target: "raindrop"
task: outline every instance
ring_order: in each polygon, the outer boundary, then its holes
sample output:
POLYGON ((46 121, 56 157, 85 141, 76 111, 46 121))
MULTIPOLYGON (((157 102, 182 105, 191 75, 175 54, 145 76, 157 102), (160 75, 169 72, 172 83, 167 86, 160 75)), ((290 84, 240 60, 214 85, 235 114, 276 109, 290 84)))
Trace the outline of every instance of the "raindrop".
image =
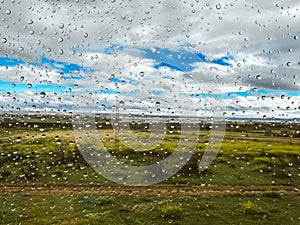
POLYGON ((27 84, 27 87, 30 88, 32 87, 32 84, 28 83, 30 84, 27 84))
POLYGON ((11 10, 7 9, 5 13, 8 15, 11 14, 11 10))
POLYGON ((125 102, 124 101, 120 101, 119 104, 120 106, 124 106, 125 104, 125 102))
POLYGON ((298 36, 294 36, 294 40, 298 40, 298 36))
POLYGON ((30 19, 26 22, 29 24, 33 24, 33 20, 30 19))
POLYGON ((143 77, 144 76, 144 72, 142 72, 144 71, 140 72, 140 76, 143 77))
POLYGON ((7 41, 7 39, 6 38, 2 38, 1 41, 2 43, 6 43, 7 41))
POLYGON ((64 51, 61 49, 59 49, 59 54, 62 55, 64 54, 64 51))
POLYGON ((64 24, 62 22, 60 25, 59 23, 59 28, 62 29, 64 28, 64 24))
POLYGON ((256 78, 256 80, 261 80, 262 79, 261 75, 257 75, 256 78))
POLYGON ((216 7, 217 10, 220 10, 221 8, 221 4, 217 4, 216 7))
POLYGON ((45 98, 46 97, 46 93, 44 92, 40 92, 40 96, 41 98, 45 98))
POLYGON ((20 79, 22 81, 24 81, 25 77, 23 76, 21 76, 20 79))
POLYGON ((157 107, 159 107, 160 106, 160 102, 156 102, 155 105, 157 107))
POLYGON ((287 62, 287 66, 291 66, 293 64, 291 62, 287 62))

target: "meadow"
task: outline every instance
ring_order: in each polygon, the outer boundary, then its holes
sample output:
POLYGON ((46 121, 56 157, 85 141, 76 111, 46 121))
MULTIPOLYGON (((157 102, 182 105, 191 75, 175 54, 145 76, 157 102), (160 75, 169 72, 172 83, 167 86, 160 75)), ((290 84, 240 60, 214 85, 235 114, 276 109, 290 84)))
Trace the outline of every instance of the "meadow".
MULTIPOLYGON (((121 195, 114 193, 63 191, 53 192, 37 192, 34 188, 47 186, 60 187, 79 187, 83 185, 86 189, 99 186, 118 187, 118 185, 102 177, 90 167, 81 154, 73 134, 72 124, 69 118, 25 118, 11 119, 1 119, 0 142, 0 182, 1 186, 0 199, 0 224, 7 224, 283 224, 300 224, 300 209, 298 189, 300 185, 300 125, 292 122, 278 123, 248 122, 228 122, 224 139, 217 157, 209 168, 199 174, 198 164, 205 150, 209 139, 210 124, 202 124, 194 154, 186 166, 173 176, 160 184, 169 187, 175 187, 179 191, 181 187, 206 186, 220 187, 220 193, 213 195, 202 193, 197 194, 177 193, 173 195, 156 194, 151 196, 146 193, 134 195, 128 191, 121 195), (238 193, 226 194, 227 187, 256 188, 263 187, 264 192, 246 194, 238 193), (290 191, 285 193, 271 188, 276 187, 290 187, 290 191), (32 191, 22 191, 24 187, 29 186, 34 183, 32 191), (14 185, 20 188, 12 190, 14 185), (221 191, 224 186, 226 190, 221 191)), ((142 165, 151 164, 164 159, 174 151, 180 138, 179 124, 168 124, 163 141, 150 151, 134 151, 142 144, 131 142, 130 146, 123 144, 109 124, 100 120, 98 131, 107 150, 121 161, 134 165, 142 165)), ((131 129, 139 139, 149 138, 148 124, 131 124, 131 129)))

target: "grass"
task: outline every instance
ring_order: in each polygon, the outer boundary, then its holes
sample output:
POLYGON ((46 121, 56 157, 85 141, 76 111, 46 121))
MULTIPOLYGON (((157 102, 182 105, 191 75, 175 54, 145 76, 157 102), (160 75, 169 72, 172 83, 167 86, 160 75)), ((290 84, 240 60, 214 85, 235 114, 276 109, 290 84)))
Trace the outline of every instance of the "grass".
MULTIPOLYGON (((269 191, 259 195, 249 196, 232 195, 228 196, 194 196, 194 197, 175 195, 171 197, 149 196, 127 196, 79 194, 51 194, 35 195, 23 193, 1 193, 0 198, 0 224, 104 224, 120 225, 125 224, 242 224, 300 224, 300 195, 281 195, 277 192, 269 191)), ((252 124, 234 123, 229 125, 219 153, 209 168, 202 173, 198 173, 198 163, 206 149, 206 143, 209 138, 209 132, 204 125, 198 134, 190 130, 187 135, 199 135, 199 140, 194 155, 183 169, 162 183, 178 185, 271 185, 287 185, 300 187, 300 137, 292 136, 299 131, 299 124, 252 124)), ((85 184, 104 184, 115 185, 94 171, 86 162, 78 149, 69 124, 51 127, 51 123, 43 124, 38 120, 31 120, 30 128, 7 124, 0 131, 0 183, 10 183, 85 184)), ((138 165, 146 165, 162 160, 172 153, 177 146, 180 136, 179 132, 166 132, 163 141, 158 145, 151 143, 152 151, 134 151, 143 149, 143 142, 137 143, 132 140, 126 144, 120 142, 120 148, 116 150, 115 133, 107 127, 99 131, 107 150, 120 160, 129 164, 138 165)), ((140 131, 137 125, 134 129, 134 135, 142 140, 149 138, 149 134, 144 128, 140 131)), ((192 145, 187 142, 186 146, 192 145)))
POLYGON ((202 197, 176 196, 162 198, 157 196, 118 196, 117 198, 113 196, 85 195, 47 195, 43 196, 35 195, 26 195, 19 193, 13 196, 9 195, 4 195, 0 196, 0 203, 3 207, 0 208, 0 224, 17 224, 22 221, 24 225, 28 224, 32 225, 37 224, 78 224, 82 225, 101 224, 105 225, 112 224, 116 225, 133 224, 137 225, 142 224, 205 224, 279 224, 299 224, 300 220, 300 196, 286 196, 283 198, 272 198, 260 195, 256 196, 246 196, 232 195, 234 196, 202 197))
MULTIPOLYGON (((205 129, 199 131, 199 142, 196 147, 194 155, 187 165, 177 174, 169 179, 164 183, 195 184, 205 183, 216 184, 247 184, 252 185, 273 184, 300 185, 300 138, 270 136, 270 132, 265 132, 269 126, 256 124, 251 125, 235 124, 229 126, 217 157, 209 169, 202 173, 198 174, 198 163, 206 149, 206 145, 209 135, 209 131, 205 129)), ((1 129, 0 144, 0 182, 10 182, 19 183, 29 182, 82 183, 110 183, 90 168, 78 150, 71 130, 67 127, 63 129, 58 127, 53 128, 47 123, 44 129, 41 122, 37 127, 28 129, 23 127, 5 128, 1 129)), ((133 139, 126 143, 120 140, 119 149, 116 149, 114 130, 108 129, 99 130, 99 134, 103 139, 104 144, 109 152, 121 161, 134 165, 144 165, 153 164, 164 159, 174 151, 181 135, 174 130, 166 133, 162 142, 158 144, 151 143, 151 151, 143 150, 143 143, 136 143, 133 139)), ((140 132, 136 127, 133 134, 143 140, 149 138, 149 134, 143 128, 140 132)), ((275 134, 287 133, 287 128, 281 125, 271 130, 275 134)), ((299 126, 293 125, 290 133, 296 133, 299 126)), ((193 145, 187 142, 183 145, 188 147, 193 145)), ((194 131, 188 131, 187 135, 193 135, 194 131)))

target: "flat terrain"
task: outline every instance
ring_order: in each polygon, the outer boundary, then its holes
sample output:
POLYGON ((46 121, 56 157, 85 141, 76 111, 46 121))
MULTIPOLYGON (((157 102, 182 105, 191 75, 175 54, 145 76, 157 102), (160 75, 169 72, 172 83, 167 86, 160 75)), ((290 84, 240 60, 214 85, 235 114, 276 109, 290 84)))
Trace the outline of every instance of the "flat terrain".
POLYGON ((239 195, 243 196, 256 195, 267 193, 282 195, 300 195, 299 187, 285 186, 257 186, 253 185, 245 186, 223 186, 219 185, 199 186, 186 186, 164 185, 140 186, 97 185, 57 185, 34 184, 8 185, 0 185, 0 194, 4 194, 21 193, 25 195, 33 195, 62 194, 66 195, 79 194, 115 195, 136 196, 189 196, 210 195, 214 196, 233 195, 239 195))
MULTIPOLYGON (((291 123, 228 123, 225 136, 217 156, 209 168, 199 174, 198 165, 206 148, 210 135, 209 125, 202 125, 200 132, 190 131, 189 135, 198 135, 199 140, 190 161, 179 172, 162 183, 150 186, 125 186, 116 184, 106 179, 93 170, 83 157, 78 149, 70 121, 62 119, 58 124, 54 120, 48 121, 35 118, 15 120, 3 120, 0 125, 0 224, 111 224, 115 225, 130 224, 294 224, 300 224, 300 125, 291 123)), ((115 131, 105 123, 100 124, 102 128, 98 130, 106 149, 119 160, 132 165, 147 165, 163 160, 174 151, 180 138, 179 125, 169 125, 159 145, 152 143, 143 143, 150 135, 145 124, 132 126, 132 132, 140 143, 132 139, 126 140, 126 134, 115 131), (142 148, 151 146, 151 150, 142 148)))

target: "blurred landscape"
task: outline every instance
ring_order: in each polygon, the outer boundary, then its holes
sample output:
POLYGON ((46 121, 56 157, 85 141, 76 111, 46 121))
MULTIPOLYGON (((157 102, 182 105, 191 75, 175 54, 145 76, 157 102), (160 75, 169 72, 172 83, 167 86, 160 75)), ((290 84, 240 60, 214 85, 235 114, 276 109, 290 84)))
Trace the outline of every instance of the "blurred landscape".
MULTIPOLYGON (((160 184, 147 187, 129 187, 116 184, 104 178, 92 169, 86 161, 78 148, 73 132, 72 118, 68 116, 35 116, 26 114, 13 117, 2 116, 0 136, 0 188, 0 201, 3 206, 0 210, 0 217, 3 224, 126 224, 129 220, 131 224, 210 224, 215 223, 226 224, 233 219, 239 224, 250 224, 255 219, 265 224, 297 224, 300 220, 299 190, 300 184, 300 124, 293 121, 280 122, 242 121, 227 121, 226 132, 220 151, 210 167, 199 173, 199 163, 208 143, 212 126, 218 126, 208 122, 200 123, 199 141, 189 162, 176 174, 160 184)), ((142 149, 138 151, 123 144, 116 132, 123 132, 114 130, 109 119, 99 118, 96 122, 99 134, 107 151, 122 162, 134 165, 149 165, 163 160, 175 150, 180 138, 180 123, 167 123, 163 141, 150 151, 142 149)), ((149 123, 145 122, 130 123, 131 130, 140 139, 149 138, 149 123)))

